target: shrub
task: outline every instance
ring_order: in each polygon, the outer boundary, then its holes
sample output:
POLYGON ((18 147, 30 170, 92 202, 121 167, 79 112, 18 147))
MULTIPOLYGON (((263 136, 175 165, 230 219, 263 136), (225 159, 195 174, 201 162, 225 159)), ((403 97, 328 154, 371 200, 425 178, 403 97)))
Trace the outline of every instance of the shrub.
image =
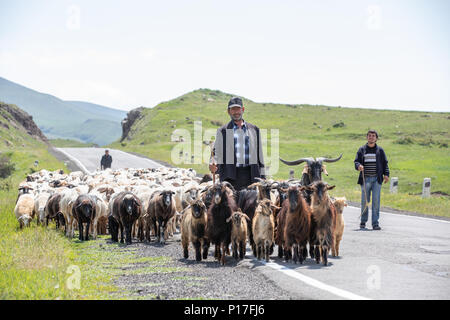
POLYGON ((0 178, 4 179, 8 177, 13 173, 15 169, 14 164, 10 162, 10 156, 9 156, 5 154, 0 154, 0 178))

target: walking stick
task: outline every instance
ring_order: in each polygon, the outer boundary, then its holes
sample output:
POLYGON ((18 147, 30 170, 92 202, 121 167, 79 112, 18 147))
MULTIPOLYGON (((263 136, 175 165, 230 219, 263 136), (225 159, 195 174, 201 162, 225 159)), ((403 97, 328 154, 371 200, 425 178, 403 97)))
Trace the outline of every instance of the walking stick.
MULTIPOLYGON (((211 154, 212 164, 214 164, 215 166, 214 155, 213 147, 213 143, 211 140, 210 144, 211 154)), ((213 184, 214 186, 215 184, 215 172, 216 171, 212 172, 213 184)))
POLYGON ((364 212, 367 207, 368 210, 368 201, 366 187, 365 182, 364 167, 361 173, 363 178, 363 186, 365 201, 365 205, 359 217, 361 217, 363 212, 364 212))

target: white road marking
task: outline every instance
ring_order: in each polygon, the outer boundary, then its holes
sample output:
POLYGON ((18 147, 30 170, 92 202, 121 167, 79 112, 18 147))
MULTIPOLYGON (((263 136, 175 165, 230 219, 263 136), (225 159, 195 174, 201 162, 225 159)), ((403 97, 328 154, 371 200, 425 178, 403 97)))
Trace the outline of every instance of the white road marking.
MULTIPOLYGON (((415 216, 411 215, 403 214, 399 214, 384 212, 380 211, 380 213, 388 215, 396 216, 397 217, 401 216, 403 217, 407 217, 419 219, 431 221, 438 222, 446 223, 449 224, 450 222, 450 221, 438 219, 422 217, 415 216)), ((356 209, 360 209, 359 207, 347 206, 356 209)))
POLYGON ((264 260, 258 260, 255 258, 252 259, 255 261, 257 261, 269 267, 281 272, 286 275, 301 281, 309 285, 314 287, 328 292, 343 298, 353 300, 372 300, 369 298, 365 297, 352 293, 348 291, 331 286, 324 283, 315 279, 304 275, 286 266, 284 266, 274 262, 267 262, 264 260))

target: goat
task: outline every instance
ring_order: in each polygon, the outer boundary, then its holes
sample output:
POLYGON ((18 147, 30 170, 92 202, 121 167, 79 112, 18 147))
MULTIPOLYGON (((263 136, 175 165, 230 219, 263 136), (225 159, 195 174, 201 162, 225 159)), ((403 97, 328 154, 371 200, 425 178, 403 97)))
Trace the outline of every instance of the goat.
POLYGON ((298 260, 302 264, 307 254, 306 245, 310 235, 311 214, 310 209, 305 200, 302 193, 304 187, 292 186, 288 190, 288 198, 284 203, 286 210, 285 209, 286 220, 284 224, 284 230, 279 231, 284 233, 284 255, 287 262, 292 256, 292 248, 293 250, 293 260, 295 264, 298 260))
POLYGON ((314 253, 317 263, 320 263, 320 259, 322 258, 323 264, 327 266, 328 249, 332 247, 335 229, 336 209, 328 195, 327 191, 332 189, 336 186, 331 186, 322 181, 317 181, 307 188, 312 192, 311 199, 311 208, 312 212, 311 227, 311 237, 310 241, 314 246, 314 253))
MULTIPOLYGON (((155 191, 150 198, 149 205, 147 209, 147 230, 149 230, 150 222, 152 222, 155 232, 156 230, 157 241, 161 243, 161 244, 165 244, 165 233, 167 230, 167 222, 176 214, 175 204, 172 198, 175 192, 168 190, 164 190, 162 191, 155 191)), ((148 233, 148 241, 149 239, 149 231, 148 233)))
MULTIPOLYGON (((313 183, 317 181, 322 181, 322 172, 327 175, 329 175, 324 164, 323 166, 323 162, 331 163, 340 160, 342 157, 342 153, 339 157, 330 159, 325 157, 320 157, 315 159, 311 157, 307 158, 301 158, 297 160, 293 161, 286 161, 280 158, 280 161, 290 166, 298 165, 306 161, 306 163, 302 172, 302 177, 300 183, 301 186, 308 186, 313 183)), ((304 195, 309 205, 311 202, 311 198, 310 200, 311 193, 309 189, 304 189, 304 195)))
POLYGON ((256 255, 257 259, 265 258, 268 263, 269 257, 271 253, 271 248, 274 241, 274 218, 272 212, 272 207, 271 203, 269 199, 265 199, 260 201, 255 211, 255 215, 252 222, 252 230, 257 254, 256 255))
POLYGON ((225 263, 225 255, 228 250, 229 252, 229 245, 231 241, 231 225, 226 220, 231 216, 233 212, 237 211, 237 207, 234 199, 232 190, 229 187, 230 183, 225 181, 217 184, 212 187, 213 201, 207 212, 207 237, 215 246, 214 256, 223 266, 225 263))
POLYGON ((206 229, 207 219, 206 208, 204 204, 201 200, 195 200, 191 205, 186 208, 181 221, 181 239, 184 258, 187 259, 189 255, 188 248, 191 241, 195 249, 196 257, 196 261, 201 261, 202 258, 206 260, 209 248, 209 242, 206 236, 206 229), (203 247, 203 254, 202 256, 201 249, 203 247))
POLYGON ((241 210, 241 211, 247 215, 249 219, 248 230, 248 234, 249 242, 253 252, 254 256, 257 256, 257 252, 254 240, 252 228, 252 223, 255 212, 258 202, 258 191, 254 190, 243 189, 238 192, 238 206, 241 210))
POLYGON ((334 205, 336 209, 336 224, 334 236, 333 240, 333 244, 331 248, 332 253, 333 257, 338 256, 339 256, 339 246, 340 242, 342 239, 344 228, 344 224, 343 211, 345 206, 347 206, 346 198, 344 197, 336 197, 333 202, 334 205))
POLYGON ((231 235, 231 239, 233 256, 236 260, 240 259, 244 259, 245 255, 246 248, 247 230, 248 230, 247 221, 250 221, 249 217, 245 214, 239 209, 235 212, 225 221, 232 223, 231 235))

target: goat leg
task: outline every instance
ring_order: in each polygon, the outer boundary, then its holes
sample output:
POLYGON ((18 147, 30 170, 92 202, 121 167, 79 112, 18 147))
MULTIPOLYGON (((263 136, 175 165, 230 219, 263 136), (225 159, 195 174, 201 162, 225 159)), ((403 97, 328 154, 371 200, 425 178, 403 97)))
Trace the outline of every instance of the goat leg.
POLYGON ((240 241, 240 253, 239 257, 240 259, 244 259, 245 257, 246 245, 245 240, 241 240, 243 241, 240 241))
POLYGON ((265 256, 266 262, 270 262, 269 261, 271 246, 269 242, 269 241, 266 240, 265 245, 265 256))
POLYGON ((196 255, 196 261, 201 261, 201 245, 200 240, 197 239, 193 244, 194 244, 195 251, 196 255))
POLYGON ((321 254, 320 256, 320 250, 318 245, 315 245, 314 248, 315 253, 314 251, 314 253, 317 265, 318 264, 320 263, 321 254))
POLYGON ((204 240, 203 245, 203 257, 202 257, 205 261, 207 258, 209 247, 209 242, 206 240, 204 240))
POLYGON ((326 266, 327 266, 328 249, 328 247, 327 246, 323 246, 322 255, 323 261, 323 265, 326 266))

